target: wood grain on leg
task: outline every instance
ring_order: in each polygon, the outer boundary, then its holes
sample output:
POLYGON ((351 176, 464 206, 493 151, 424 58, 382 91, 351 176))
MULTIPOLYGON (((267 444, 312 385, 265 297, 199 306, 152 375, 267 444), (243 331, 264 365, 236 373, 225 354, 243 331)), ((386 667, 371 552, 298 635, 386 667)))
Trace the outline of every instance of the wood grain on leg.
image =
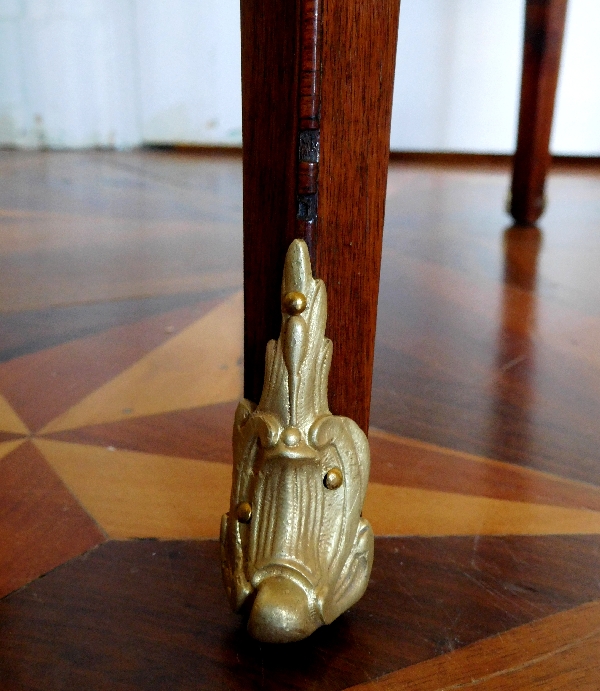
POLYGON ((545 179, 550 163, 549 146, 567 5, 567 0, 527 0, 526 13, 518 139, 514 162, 510 212, 519 224, 533 224, 543 212, 545 203, 544 196, 545 179))
POLYGON ((278 335, 280 318, 279 289, 285 252, 294 236, 307 240, 316 276, 325 280, 329 298, 328 335, 335 343, 329 395, 332 412, 352 417, 367 432, 389 142, 391 106, 399 0, 386 0, 366 6, 357 0, 301 0, 282 4, 273 0, 243 0, 242 5, 242 28, 244 156, 245 370, 245 396, 258 401, 262 387, 266 342, 278 335))

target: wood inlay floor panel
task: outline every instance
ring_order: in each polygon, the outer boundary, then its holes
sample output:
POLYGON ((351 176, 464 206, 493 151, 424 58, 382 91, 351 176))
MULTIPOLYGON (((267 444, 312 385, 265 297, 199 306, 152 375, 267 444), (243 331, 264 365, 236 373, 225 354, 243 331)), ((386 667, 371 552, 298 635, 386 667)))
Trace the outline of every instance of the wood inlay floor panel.
POLYGON ((6 691, 55 688, 116 689, 206 689, 211 691, 267 689, 319 689, 333 691, 463 648, 471 643, 576 606, 600 596, 597 574, 600 567, 600 538, 469 538, 445 539, 377 539, 374 573, 364 599, 332 625, 321 629, 303 643, 280 646, 261 645, 248 638, 237 615, 229 611, 220 578, 217 543, 142 541, 104 544, 0 602, 0 674, 6 691))
POLYGON ((372 429, 369 436, 372 462, 370 479, 381 483, 483 496, 516 501, 600 510, 600 488, 591 484, 572 481, 555 475, 444 448, 372 429))
POLYGON ((158 154, 48 153, 5 152, 1 153, 0 228, 0 269, 3 279, 0 289, 0 301, 5 310, 26 310, 80 303, 235 288, 241 288, 241 165, 236 161, 214 159, 199 167, 190 158, 162 156, 158 154))
POLYGON ((61 345, 17 358, 0 364, 0 393, 28 424, 31 430, 36 431, 124 370, 134 365, 150 351, 172 338, 215 306, 215 302, 210 300, 188 308, 184 308, 150 318, 130 325, 114 327, 96 335, 70 341, 61 345))
POLYGON ((2 453, 1 448, 2 450, 4 442, 11 442, 17 440, 22 441, 25 435, 18 434, 9 432, 0 432, 0 453, 2 453))
POLYGON ((116 448, 231 464, 232 460, 232 448, 231 441, 232 427, 237 401, 140 417, 134 417, 113 423, 94 425, 45 435, 45 437, 62 441, 101 446, 112 446, 116 448))
POLYGON ((56 346, 66 342, 104 332, 111 328, 141 321, 168 312, 172 315, 170 319, 178 321, 176 310, 180 308, 193 307, 212 298, 224 297, 230 291, 218 291, 214 293, 199 293, 168 295, 129 300, 120 300, 96 303, 79 304, 42 310, 30 310, 23 312, 0 313, 0 362, 56 346))
POLYGON ((338 689, 374 680, 378 684, 457 685, 476 677, 478 689, 600 688, 594 622, 599 594, 600 484, 600 303, 598 211, 600 172, 593 168, 550 176, 549 207, 540 228, 510 228, 501 207, 508 185, 508 169, 393 164, 390 168, 372 410, 372 472, 365 512, 379 536, 372 582, 365 598, 344 617, 298 646, 274 649, 250 642, 224 601, 215 542, 115 541, 86 553, 106 538, 215 538, 228 503, 231 466, 231 425, 241 380, 241 160, 151 152, 0 153, 0 548, 0 688, 13 689, 265 688, 338 689))
POLYGON ((558 192, 538 229, 507 228, 500 205, 491 198, 501 195, 502 173, 401 166, 391 168, 384 241, 371 424, 398 434, 600 485, 599 432, 594 420, 600 386, 600 362, 598 357, 600 286, 593 269, 600 257, 595 200, 600 183, 597 173, 580 177, 555 175, 551 184, 558 192), (567 188, 573 196, 571 204, 565 194, 567 188))
POLYGON ((0 429, 2 432, 20 435, 26 435, 30 432, 27 427, 6 398, 5 399, 0 392, 0 429))
POLYGON ((199 319, 135 361, 132 365, 91 393, 63 414, 48 423, 40 432, 44 434, 84 426, 98 422, 111 422, 134 416, 145 416, 171 410, 186 409, 229 401, 241 398, 242 331, 241 327, 242 293, 237 294, 221 302, 199 319))
MULTIPOLYGON (((77 499, 112 538, 150 537, 171 538, 216 538, 219 534, 221 517, 228 509, 231 484, 231 467, 225 464, 104 447, 62 442, 38 437, 34 442, 48 462, 77 499)), ((370 482, 363 511, 377 535, 509 535, 600 534, 600 512, 407 487, 370 482)))
POLYGON ((595 601, 517 628, 386 676, 379 680, 353 687, 357 691, 448 691, 474 688, 484 691, 497 691, 546 689, 550 691, 574 689, 586 691, 596 691, 600 682, 600 662, 597 655, 600 645, 600 601, 595 601))
POLYGON ((30 442, 15 442, 4 442, 5 456, 0 448, 0 597, 47 572, 66 561, 104 541, 105 537, 96 524, 67 490, 60 480, 30 442))
POLYGON ((87 511, 112 538, 214 538, 219 536, 221 516, 227 512, 231 483, 231 468, 223 464, 129 451, 52 441, 39 438, 34 442, 49 464, 87 511))

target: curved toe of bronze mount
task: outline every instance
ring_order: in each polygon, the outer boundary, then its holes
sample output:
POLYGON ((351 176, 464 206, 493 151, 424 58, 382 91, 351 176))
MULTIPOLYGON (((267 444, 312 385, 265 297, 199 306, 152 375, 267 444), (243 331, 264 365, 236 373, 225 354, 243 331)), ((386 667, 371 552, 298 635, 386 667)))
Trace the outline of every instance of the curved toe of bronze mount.
POLYGON ((268 643, 281 643, 298 641, 308 636, 323 623, 317 619, 312 611, 305 591, 293 581, 287 578, 279 576, 274 576, 265 580, 260 584, 250 615, 248 623, 248 631, 257 640, 268 643))

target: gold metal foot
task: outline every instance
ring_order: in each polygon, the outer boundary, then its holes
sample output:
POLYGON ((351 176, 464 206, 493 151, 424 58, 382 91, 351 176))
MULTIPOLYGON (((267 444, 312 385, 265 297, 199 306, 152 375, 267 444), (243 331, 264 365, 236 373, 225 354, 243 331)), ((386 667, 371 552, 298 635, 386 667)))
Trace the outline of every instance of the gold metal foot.
POLYGON ((236 411, 233 433, 234 468, 230 510, 222 519, 221 530, 222 574, 233 610, 248 613, 248 632, 260 641, 280 643, 301 640, 321 625, 330 623, 362 596, 369 580, 373 557, 373 532, 361 513, 367 486, 370 462, 367 437, 351 419, 332 415, 328 408, 327 387, 333 343, 324 337, 327 315, 327 299, 324 281, 313 279, 307 247, 303 241, 295 240, 287 251, 282 286, 282 325, 279 339, 267 345, 264 389, 258 406, 243 398, 236 411))

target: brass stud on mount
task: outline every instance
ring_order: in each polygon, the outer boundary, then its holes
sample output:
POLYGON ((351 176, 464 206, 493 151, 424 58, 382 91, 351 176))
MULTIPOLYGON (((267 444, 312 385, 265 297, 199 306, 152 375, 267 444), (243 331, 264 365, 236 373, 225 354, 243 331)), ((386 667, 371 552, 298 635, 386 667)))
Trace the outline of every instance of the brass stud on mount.
POLYGON ((238 521, 242 523, 249 523, 251 519, 252 515, 252 507, 250 503, 246 502, 242 502, 238 504, 236 512, 238 521))
POLYGON ((338 488, 342 485, 343 481, 343 476, 342 472, 339 467, 334 467, 329 470, 325 475, 324 480, 324 484, 327 489, 334 490, 338 488))
POLYGON ((283 311, 292 316, 300 315, 305 310, 307 302, 304 294, 297 291, 290 291, 284 297, 282 303, 283 311))
POLYGON ((297 428, 289 427, 284 430, 281 436, 281 439, 284 445, 288 447, 295 447, 299 445, 301 441, 301 437, 300 432, 297 428))

